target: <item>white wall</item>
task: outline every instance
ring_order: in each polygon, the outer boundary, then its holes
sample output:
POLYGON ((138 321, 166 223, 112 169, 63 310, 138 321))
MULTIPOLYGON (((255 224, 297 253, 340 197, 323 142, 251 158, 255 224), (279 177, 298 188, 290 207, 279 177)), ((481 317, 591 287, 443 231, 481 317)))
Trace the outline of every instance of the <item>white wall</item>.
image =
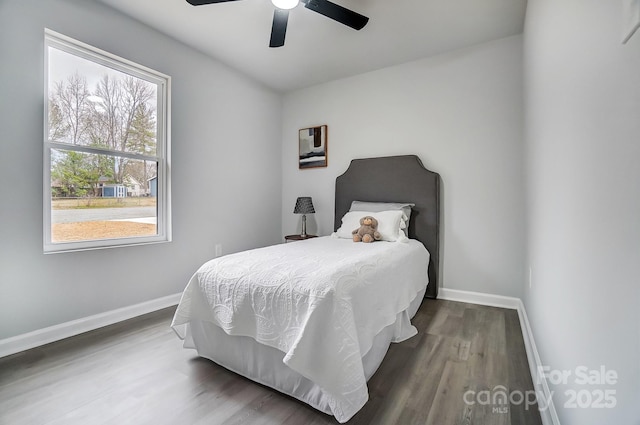
POLYGON ((529 0, 525 32, 525 94, 529 221, 528 238, 528 263, 532 268, 532 288, 525 291, 525 304, 543 364, 554 370, 572 371, 566 385, 551 386, 561 422, 566 425, 640 424, 640 307, 638 266, 640 258, 640 34, 622 46, 622 2, 594 0, 529 0), (605 388, 616 391, 617 406, 613 409, 564 408, 569 399, 565 391, 584 391, 583 399, 605 388), (614 385, 581 385, 576 382, 575 368, 582 366, 597 370, 601 365, 618 373, 619 381, 614 385))
POLYGON ((255 83, 232 70, 157 32, 94 1, 68 0, 3 0, 0 4, 0 221, 0 339, 180 292, 196 268, 205 260, 213 257, 215 243, 222 243, 224 253, 280 242, 281 96, 255 83), (173 243, 62 254, 42 255, 43 59, 44 27, 46 27, 172 76, 172 145, 173 243), (112 271, 104 272, 106 264, 112 271))
POLYGON ((510 296, 521 296, 524 258, 524 230, 522 156, 522 37, 516 36, 466 49, 296 91, 285 95, 282 156, 283 179, 282 220, 284 233, 300 232, 299 218, 292 213, 296 196, 311 195, 317 212, 307 220, 310 233, 331 234, 333 227, 335 178, 346 170, 352 158, 416 153, 427 167, 441 174, 443 202, 443 286, 453 289, 479 291, 510 296), (328 124, 328 168, 299 170, 297 163, 297 129, 321 124, 328 124))

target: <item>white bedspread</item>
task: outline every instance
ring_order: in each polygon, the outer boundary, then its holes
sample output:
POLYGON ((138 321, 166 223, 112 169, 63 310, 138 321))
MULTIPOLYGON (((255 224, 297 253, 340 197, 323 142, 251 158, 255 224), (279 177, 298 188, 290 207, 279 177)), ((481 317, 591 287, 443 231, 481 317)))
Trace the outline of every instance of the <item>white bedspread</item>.
MULTIPOLYGON (((429 254, 420 242, 412 240, 408 243, 378 242, 366 244, 328 237, 322 237, 304 241, 278 245, 225 256, 207 262, 197 271, 188 283, 174 317, 172 326, 178 335, 184 339, 189 321, 193 319, 212 322, 231 335, 250 336, 258 342, 278 349, 285 353, 284 364, 318 384, 329 397, 331 411, 339 422, 347 422, 369 399, 362 363, 362 356, 367 353, 376 334, 386 326, 395 322, 398 314, 404 311, 418 292, 426 286, 429 254)), ((397 328, 393 341, 398 342, 415 335, 416 331, 406 314, 405 320, 397 328)))

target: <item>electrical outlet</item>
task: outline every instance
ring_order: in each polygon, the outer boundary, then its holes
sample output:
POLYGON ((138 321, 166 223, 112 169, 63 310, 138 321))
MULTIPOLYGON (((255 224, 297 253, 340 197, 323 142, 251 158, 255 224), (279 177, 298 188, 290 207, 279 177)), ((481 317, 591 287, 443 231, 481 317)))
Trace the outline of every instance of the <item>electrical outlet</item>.
POLYGON ((216 244, 215 247, 215 257, 219 257, 222 256, 222 245, 220 244, 216 244))

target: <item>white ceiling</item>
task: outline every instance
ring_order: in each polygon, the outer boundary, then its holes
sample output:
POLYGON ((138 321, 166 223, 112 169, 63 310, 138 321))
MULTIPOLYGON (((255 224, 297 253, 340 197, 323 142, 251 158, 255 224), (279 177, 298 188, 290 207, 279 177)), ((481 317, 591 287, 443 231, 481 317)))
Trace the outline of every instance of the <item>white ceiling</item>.
POLYGON ((193 7, 184 0, 100 0, 104 3, 206 54, 279 91, 288 91, 438 54, 444 52, 508 36, 522 33, 527 0, 332 0, 336 3, 369 17, 371 21, 360 31, 356 31, 299 5, 290 12, 285 47, 268 48, 274 8, 270 0, 244 0, 193 7))

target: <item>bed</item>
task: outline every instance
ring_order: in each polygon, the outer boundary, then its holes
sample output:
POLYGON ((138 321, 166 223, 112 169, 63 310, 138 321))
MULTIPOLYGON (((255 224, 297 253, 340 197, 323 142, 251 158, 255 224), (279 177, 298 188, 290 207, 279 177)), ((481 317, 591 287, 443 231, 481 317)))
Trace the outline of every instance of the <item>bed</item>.
POLYGON ((381 364, 391 342, 400 342, 414 335, 417 330, 410 324, 424 297, 437 297, 439 253, 439 175, 425 169, 417 155, 354 159, 345 173, 336 178, 334 235, 279 245, 224 256, 204 263, 187 284, 171 325, 187 348, 196 349, 199 356, 209 359, 228 369, 300 400, 344 423, 356 414, 368 400, 367 382, 381 364), (353 201, 384 202, 409 202, 413 204, 406 228, 398 233, 398 242, 355 243, 343 235, 347 221, 343 222, 351 213, 353 201))

